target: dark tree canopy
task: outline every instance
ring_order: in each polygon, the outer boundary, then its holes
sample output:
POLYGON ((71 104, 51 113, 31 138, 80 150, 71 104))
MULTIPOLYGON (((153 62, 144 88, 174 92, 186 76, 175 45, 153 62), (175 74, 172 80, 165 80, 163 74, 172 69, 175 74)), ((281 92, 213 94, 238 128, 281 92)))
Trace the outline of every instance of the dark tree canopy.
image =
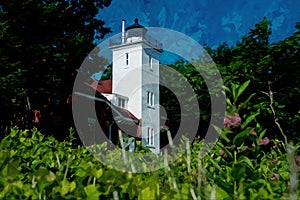
POLYGON ((110 32, 110 28, 105 27, 105 22, 95 17, 103 8, 110 5, 111 0, 86 1, 68 0, 46 0, 42 1, 28 0, 20 1, 12 0, 0 0, 0 64, 1 68, 0 75, 0 90, 1 88, 0 102, 1 118, 8 118, 14 111, 14 107, 20 108, 19 106, 27 103, 29 98, 32 108, 41 106, 45 103, 44 100, 51 96, 61 100, 66 96, 71 93, 76 71, 80 66, 82 62, 87 55, 94 47, 93 40, 100 39, 110 32))
MULTIPOLYGON (((260 116, 261 119, 269 129, 268 133, 274 137, 280 135, 277 128, 273 122, 273 117, 269 105, 269 98, 261 92, 268 92, 269 83, 274 93, 275 108, 280 122, 288 134, 290 139, 298 139, 300 116, 300 104, 299 102, 300 94, 300 26, 299 22, 295 25, 296 30, 292 35, 281 41, 270 43, 269 38, 272 32, 272 23, 264 18, 252 29, 250 29, 249 33, 242 38, 234 47, 229 47, 225 44, 220 45, 217 49, 206 48, 216 63, 223 77, 224 81, 229 87, 231 83, 236 83, 240 84, 248 80, 251 80, 250 86, 248 90, 248 95, 256 93, 255 97, 251 102, 260 106, 262 110, 260 116)), ((241 102, 245 99, 240 99, 241 102)))

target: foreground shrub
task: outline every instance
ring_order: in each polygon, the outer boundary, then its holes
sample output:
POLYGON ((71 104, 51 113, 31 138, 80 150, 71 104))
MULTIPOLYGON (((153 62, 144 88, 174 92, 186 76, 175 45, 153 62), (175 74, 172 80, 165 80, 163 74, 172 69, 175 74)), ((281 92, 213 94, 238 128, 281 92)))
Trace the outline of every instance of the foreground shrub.
MULTIPOLYGON (((178 147, 173 146, 169 152, 159 156, 150 153, 146 158, 142 156, 132 156, 133 153, 116 148, 112 149, 108 143, 86 147, 74 144, 74 130, 70 130, 69 140, 60 142, 52 137, 46 137, 35 128, 22 131, 14 127, 8 135, 4 136, 0 143, 0 199, 103 199, 232 199, 297 199, 299 195, 298 177, 299 173, 299 144, 295 145, 282 141, 277 138, 270 139, 266 134, 268 130, 261 125, 255 116, 260 116, 260 108, 255 106, 249 107, 248 103, 254 95, 249 96, 244 102, 237 103, 240 97, 249 84, 249 80, 240 86, 232 84, 231 88, 226 89, 233 95, 227 99, 228 106, 227 111, 227 116, 224 121, 224 127, 215 127, 221 137, 209 152, 203 151, 210 146, 198 137, 190 146, 190 141, 185 137, 181 139, 181 143, 178 147), (145 162, 158 161, 164 166, 158 170, 145 173, 120 172, 116 170, 116 163, 128 171, 141 171, 149 167, 145 162), (184 154, 174 162, 170 162, 179 151, 184 154), (109 161, 106 166, 98 161, 104 158, 109 161)), ((151 152, 144 148, 138 147, 136 151, 140 153, 151 152)))
MULTIPOLYGON (((12 129, 10 134, 3 138, 0 144, 0 199, 14 198, 27 199, 54 199, 58 198, 111 199, 117 196, 121 199, 190 199, 200 197, 206 199, 278 199, 288 192, 289 184, 289 168, 286 155, 282 149, 280 141, 273 141, 275 146, 266 152, 262 150, 261 146, 247 147, 243 145, 236 147, 228 147, 219 142, 215 146, 207 155, 201 157, 199 153, 204 144, 200 139, 195 140, 190 149, 186 147, 187 141, 182 139, 182 147, 188 151, 174 163, 170 163, 167 167, 153 172, 138 174, 115 171, 112 167, 104 166, 96 159, 83 146, 73 147, 70 141, 59 142, 51 137, 46 137, 36 129, 21 131, 17 129, 12 129)), ((118 150, 107 151, 109 155, 117 154, 118 150)), ((97 148, 106 148, 107 144, 102 144, 97 148)), ((166 155, 171 157, 172 153, 166 155)))

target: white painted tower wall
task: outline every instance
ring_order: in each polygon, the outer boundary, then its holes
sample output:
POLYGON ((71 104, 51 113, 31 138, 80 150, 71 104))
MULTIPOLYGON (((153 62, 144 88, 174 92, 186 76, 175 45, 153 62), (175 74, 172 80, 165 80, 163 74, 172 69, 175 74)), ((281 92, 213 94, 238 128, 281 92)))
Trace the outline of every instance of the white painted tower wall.
POLYGON ((142 37, 135 37, 125 38, 124 28, 125 26, 125 21, 122 21, 122 43, 111 47, 112 51, 113 70, 112 71, 112 90, 113 94, 123 96, 128 98, 127 109, 134 114, 137 118, 142 119, 142 146, 149 146, 154 153, 159 153, 160 145, 160 121, 159 98, 159 58, 160 52, 154 48, 142 37), (154 96, 154 105, 148 105, 148 92, 151 92, 154 96), (148 133, 149 129, 153 128, 154 136, 153 138, 148 139, 148 133), (150 141, 151 145, 149 145, 149 139, 150 141))

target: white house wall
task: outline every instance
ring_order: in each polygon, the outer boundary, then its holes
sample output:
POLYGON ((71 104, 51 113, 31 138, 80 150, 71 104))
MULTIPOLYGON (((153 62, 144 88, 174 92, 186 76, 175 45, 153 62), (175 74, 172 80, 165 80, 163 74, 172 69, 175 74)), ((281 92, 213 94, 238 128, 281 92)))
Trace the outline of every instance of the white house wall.
POLYGON ((128 105, 128 110, 134 114, 138 118, 142 118, 142 111, 141 106, 142 102, 141 97, 142 92, 140 87, 142 84, 142 74, 141 70, 142 62, 142 48, 141 43, 137 44, 125 45, 117 48, 113 48, 113 68, 112 73, 113 83, 112 92, 115 94, 119 94, 129 98, 128 105), (128 65, 126 65, 126 52, 129 56, 129 61, 128 65))

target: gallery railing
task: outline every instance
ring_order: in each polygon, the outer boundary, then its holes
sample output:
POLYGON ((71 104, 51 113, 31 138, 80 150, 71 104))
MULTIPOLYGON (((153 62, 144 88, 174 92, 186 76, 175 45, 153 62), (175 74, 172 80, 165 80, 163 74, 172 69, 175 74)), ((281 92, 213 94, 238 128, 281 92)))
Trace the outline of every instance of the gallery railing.
POLYGON ((125 37, 123 42, 121 36, 117 38, 113 39, 110 39, 109 44, 111 46, 115 46, 123 44, 130 44, 128 43, 138 42, 142 41, 149 44, 156 49, 161 50, 163 46, 161 42, 154 38, 149 35, 147 35, 138 33, 136 34, 130 34, 130 37, 125 37))

